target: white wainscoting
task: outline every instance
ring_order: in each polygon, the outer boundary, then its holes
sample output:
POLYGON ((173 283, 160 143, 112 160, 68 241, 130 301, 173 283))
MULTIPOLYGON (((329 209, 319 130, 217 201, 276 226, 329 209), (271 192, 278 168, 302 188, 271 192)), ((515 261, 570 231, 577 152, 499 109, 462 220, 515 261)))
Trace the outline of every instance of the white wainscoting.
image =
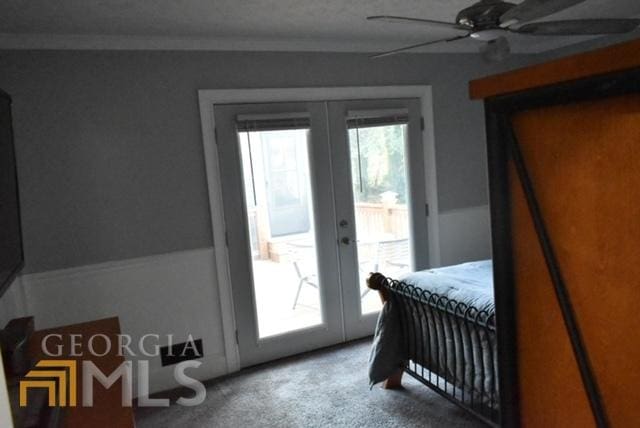
POLYGON ((485 205, 441 212, 439 217, 440 227, 440 241, 441 265, 445 266, 469 261, 487 259, 491 258, 491 234, 489 206, 485 205))
MULTIPOLYGON (((128 260, 111 262, 21 276, 0 299, 0 321, 3 325, 11 318, 28 315, 34 315, 37 330, 115 316, 119 317, 123 333, 131 335, 134 342, 148 333, 161 335, 160 345, 166 345, 166 334, 174 334, 173 343, 185 341, 188 335, 203 339, 204 355, 202 366, 186 373, 202 381, 234 371, 234 364, 227 364, 216 268, 213 247, 128 260)), ((441 265, 447 265, 491 257, 489 210, 487 205, 439 213, 441 265)), ((177 387, 173 376, 173 366, 161 367, 160 358, 151 358, 150 363, 150 392, 157 392, 177 387)))
MULTIPOLYGON (((157 334, 161 336, 160 347, 167 344, 166 335, 173 334, 173 344, 185 341, 189 335, 203 340, 204 356, 200 368, 187 370, 186 374, 197 379, 205 380, 227 373, 223 333, 221 325, 221 315, 213 248, 207 248, 128 260, 111 262, 41 273, 23 275, 21 279, 26 303, 26 313, 35 317, 36 328, 41 329, 115 316, 119 316, 122 333, 132 335, 134 345, 145 334, 157 334)), ((150 380, 150 392, 157 392, 177 387, 173 374, 174 366, 161 367, 160 357, 149 360, 150 380)), ((134 362, 148 357, 139 356, 130 358, 134 362)))

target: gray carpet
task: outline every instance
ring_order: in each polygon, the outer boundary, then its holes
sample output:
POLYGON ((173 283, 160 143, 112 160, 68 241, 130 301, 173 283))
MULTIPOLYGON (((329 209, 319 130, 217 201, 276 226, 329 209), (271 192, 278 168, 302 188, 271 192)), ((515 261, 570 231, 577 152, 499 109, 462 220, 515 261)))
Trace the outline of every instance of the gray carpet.
POLYGON ((165 408, 136 408, 137 427, 279 427, 476 427, 484 426, 457 407, 411 378, 405 377, 403 381, 405 389, 398 391, 383 390, 379 386, 369 390, 367 376, 367 363, 370 339, 277 361, 253 368, 207 383, 207 399, 201 405, 189 408, 176 405, 165 408))

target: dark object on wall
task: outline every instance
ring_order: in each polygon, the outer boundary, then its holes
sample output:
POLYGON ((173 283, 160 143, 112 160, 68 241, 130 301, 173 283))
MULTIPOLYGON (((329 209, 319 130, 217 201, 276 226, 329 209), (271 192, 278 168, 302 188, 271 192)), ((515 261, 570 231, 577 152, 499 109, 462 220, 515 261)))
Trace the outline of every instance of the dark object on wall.
POLYGON ((21 227, 20 209, 15 151, 13 137, 11 109, 11 97, 0 89, 0 297, 5 292, 24 265, 24 260, 21 227))
POLYGON ((640 416, 634 396, 640 375, 636 363, 640 349, 635 329, 640 319, 636 308, 628 303, 638 301, 637 277, 639 260, 637 219, 640 212, 637 202, 640 177, 635 154, 640 127, 637 119, 640 108, 640 62, 636 54, 640 41, 636 41, 473 82, 471 86, 472 98, 486 98, 492 221, 494 269, 501 394, 501 422, 504 427, 545 424, 607 427, 622 426, 640 416), (616 284, 614 289, 603 290, 604 284, 616 284))

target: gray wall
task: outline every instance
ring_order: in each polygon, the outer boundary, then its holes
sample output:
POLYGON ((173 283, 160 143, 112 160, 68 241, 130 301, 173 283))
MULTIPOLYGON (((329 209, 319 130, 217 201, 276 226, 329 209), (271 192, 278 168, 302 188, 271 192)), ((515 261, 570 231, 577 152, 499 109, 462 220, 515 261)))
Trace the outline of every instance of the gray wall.
POLYGON ((374 61, 358 54, 104 51, 0 51, 0 87, 12 95, 21 194, 27 273, 204 247, 212 246, 197 96, 197 89, 319 86, 433 84, 440 211, 487 204, 486 167, 483 106, 468 100, 467 87, 469 79, 526 63, 527 57, 514 58, 508 63, 490 67, 482 63, 478 55, 409 55, 374 61))
POLYGON ((635 31, 630 33, 605 37, 598 37, 579 43, 542 53, 537 55, 535 59, 536 62, 541 62, 548 61, 576 54, 603 48, 605 47, 630 41, 640 39, 640 30, 635 31))

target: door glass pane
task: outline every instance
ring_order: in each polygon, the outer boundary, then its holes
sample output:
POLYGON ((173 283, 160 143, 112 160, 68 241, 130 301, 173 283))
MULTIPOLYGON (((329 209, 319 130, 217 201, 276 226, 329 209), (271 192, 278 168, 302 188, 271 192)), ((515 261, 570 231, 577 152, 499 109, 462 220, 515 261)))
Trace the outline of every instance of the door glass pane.
POLYGON ((262 131, 239 132, 250 241, 252 253, 253 285, 257 315, 259 337, 262 338, 317 325, 322 323, 316 254, 308 153, 309 129, 290 129, 262 131))
POLYGON ((382 306, 378 294, 367 289, 366 278, 370 272, 380 272, 389 277, 396 278, 411 271, 410 250, 407 173, 405 151, 407 132, 407 125, 403 123, 380 126, 357 127, 349 129, 349 139, 351 162, 351 169, 356 227, 358 270, 361 298, 361 312, 365 314, 380 310, 382 306))

